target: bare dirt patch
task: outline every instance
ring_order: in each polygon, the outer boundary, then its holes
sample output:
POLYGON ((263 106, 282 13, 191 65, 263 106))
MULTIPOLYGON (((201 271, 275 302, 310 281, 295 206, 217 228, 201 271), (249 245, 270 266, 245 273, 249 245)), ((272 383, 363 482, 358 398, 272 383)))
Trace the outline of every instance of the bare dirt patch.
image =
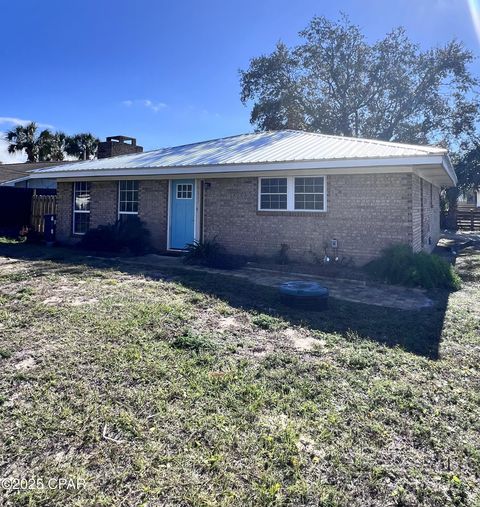
POLYGON ((315 347, 320 346, 325 342, 312 337, 305 333, 293 328, 288 328, 282 332, 283 334, 288 341, 293 347, 295 349, 299 351, 306 352, 313 350, 315 347))

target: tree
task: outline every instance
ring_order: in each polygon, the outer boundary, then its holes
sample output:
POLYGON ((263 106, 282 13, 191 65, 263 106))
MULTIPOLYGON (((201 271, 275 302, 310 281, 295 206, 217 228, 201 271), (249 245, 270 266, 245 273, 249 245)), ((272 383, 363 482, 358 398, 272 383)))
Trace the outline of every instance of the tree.
POLYGON ((479 83, 468 68, 474 57, 459 41, 452 41, 442 47, 424 50, 409 40, 403 28, 397 28, 376 43, 369 44, 359 28, 343 15, 339 21, 331 21, 323 17, 314 17, 308 27, 300 33, 303 42, 292 49, 279 42, 273 54, 252 58, 248 69, 240 72, 241 84, 241 99, 244 104, 252 102, 251 123, 259 130, 275 130, 283 128, 298 128, 330 134, 375 138, 384 140, 423 143, 429 142, 460 143, 462 139, 471 135, 479 118, 480 104, 475 90, 479 83))
POLYGON ((83 133, 72 136, 68 136, 64 133, 60 131, 54 133, 47 129, 38 132, 38 126, 34 121, 24 126, 18 126, 6 134, 6 138, 9 143, 8 152, 12 153, 25 150, 28 162, 59 161, 64 160, 66 153, 81 159, 89 159, 94 157, 97 151, 99 140, 89 133, 83 133))
POLYGON ((458 202, 458 198, 462 193, 466 193, 480 189, 480 138, 473 136, 468 144, 466 143, 462 146, 460 151, 452 154, 452 160, 458 180, 457 186, 449 188, 442 194, 441 204, 447 220, 446 225, 451 228, 456 228, 456 214, 458 202))
POLYGON ((94 136, 90 133, 81 133, 75 135, 68 138, 66 146, 66 150, 67 154, 77 157, 80 160, 89 160, 95 156, 98 148, 99 139, 94 136))
POLYGON ((241 99, 244 104, 254 97, 258 99, 253 106, 251 117, 251 123, 256 124, 259 130, 277 130, 286 128, 297 129, 307 129, 306 97, 302 96, 303 91, 298 60, 286 46, 280 42, 273 53, 268 56, 262 56, 251 60, 250 69, 242 73, 242 82, 241 99))
POLYGON ((40 142, 39 161, 62 161, 64 160, 67 143, 68 138, 65 133, 58 131, 53 133, 47 129, 40 134, 40 142))
POLYGON ((459 157, 455 165, 455 169, 458 179, 458 186, 461 191, 477 190, 480 189, 480 139, 478 138, 473 141, 473 145, 459 157))
POLYGON ((28 162, 38 162, 39 160, 41 148, 45 136, 44 131, 40 134, 38 134, 38 126, 34 121, 24 126, 20 125, 6 133, 6 138, 9 143, 8 150, 9 153, 13 153, 25 150, 28 162))

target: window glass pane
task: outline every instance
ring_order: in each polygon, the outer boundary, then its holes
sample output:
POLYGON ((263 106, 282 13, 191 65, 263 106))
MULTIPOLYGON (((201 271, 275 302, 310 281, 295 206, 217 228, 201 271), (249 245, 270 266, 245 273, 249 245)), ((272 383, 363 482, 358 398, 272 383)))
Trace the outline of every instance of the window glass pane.
POLYGON ((122 180, 124 181, 120 181, 120 191, 130 191, 135 190, 133 191, 138 191, 138 181, 136 180, 122 180))
POLYGON ((287 178, 269 178, 261 180, 261 193, 287 193, 287 178))
POLYGON ((139 182, 136 180, 125 180, 119 182, 119 213, 138 213, 138 194, 139 182))
POLYGON ((323 210, 324 202, 323 195, 315 194, 295 194, 295 209, 300 210, 323 210))
POLYGON ((295 178, 295 192, 294 205, 296 210, 324 210, 324 177, 312 177, 306 178, 300 177, 302 178, 295 178))
POLYGON ((74 213, 74 233, 77 234, 84 234, 88 231, 89 227, 90 214, 88 213, 76 213, 78 212, 74 213))
POLYGON ((177 184, 177 199, 192 199, 193 197, 193 185, 191 184, 177 184))
POLYGON ((266 194, 261 196, 261 209, 287 209, 287 196, 282 194, 266 194))
POLYGON ((324 185, 323 177, 319 177, 317 178, 295 178, 295 192, 304 193, 322 193, 324 185))
POLYGON ((74 210, 86 211, 90 210, 90 182, 75 182, 74 187, 74 210))
POLYGON ((260 188, 260 209, 287 209, 287 178, 268 178, 260 180, 260 188))

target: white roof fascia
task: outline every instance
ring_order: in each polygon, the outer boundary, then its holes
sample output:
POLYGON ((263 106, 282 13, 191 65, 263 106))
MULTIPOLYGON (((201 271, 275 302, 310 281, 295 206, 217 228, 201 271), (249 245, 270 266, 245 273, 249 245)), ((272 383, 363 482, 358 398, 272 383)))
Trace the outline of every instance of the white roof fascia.
POLYGON ((149 176, 204 175, 214 175, 220 173, 266 172, 284 170, 319 169, 348 169, 363 168, 426 165, 438 165, 444 168, 454 183, 455 181, 447 168, 451 168, 445 160, 445 154, 434 155, 399 157, 343 159, 308 161, 274 162, 250 164, 221 164, 209 166, 188 166, 141 168, 100 169, 88 170, 74 170, 62 171, 59 166, 59 171, 40 172, 31 173, 31 179, 43 178, 70 179, 103 177, 144 176, 149 176))
POLYGON ((458 179, 454 169, 450 158, 448 154, 447 154, 442 157, 442 165, 444 169, 450 178, 453 184, 452 186, 456 186, 458 182, 458 179))

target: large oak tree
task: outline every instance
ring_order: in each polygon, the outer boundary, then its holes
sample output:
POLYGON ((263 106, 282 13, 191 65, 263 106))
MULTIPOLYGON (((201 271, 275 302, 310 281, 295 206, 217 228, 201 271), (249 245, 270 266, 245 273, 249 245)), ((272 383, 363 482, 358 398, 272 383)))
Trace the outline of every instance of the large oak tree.
POLYGON ((331 21, 324 17, 314 17, 308 27, 300 33, 302 43, 291 48, 280 42, 271 54, 253 58, 247 70, 241 71, 241 99, 244 104, 253 103, 251 122, 258 130, 301 129, 329 134, 364 137, 415 143, 440 142, 458 145, 473 132, 479 117, 478 81, 468 69, 475 57, 459 42, 454 40, 441 47, 424 50, 410 40, 402 28, 395 29, 378 42, 369 43, 359 27, 351 23, 345 15, 338 21, 331 21))

